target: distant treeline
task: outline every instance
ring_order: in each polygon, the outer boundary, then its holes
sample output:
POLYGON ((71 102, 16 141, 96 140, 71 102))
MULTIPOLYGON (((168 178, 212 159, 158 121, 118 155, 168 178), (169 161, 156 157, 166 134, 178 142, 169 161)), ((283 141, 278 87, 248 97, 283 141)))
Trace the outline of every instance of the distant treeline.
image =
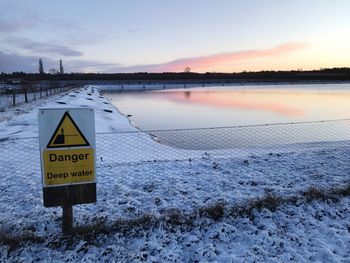
POLYGON ((4 73, 0 74, 0 80, 3 81, 15 80, 28 81, 112 81, 122 83, 154 83, 195 82, 199 83, 218 82, 228 83, 231 82, 264 82, 307 81, 350 81, 350 68, 330 68, 326 69, 305 71, 300 70, 286 71, 267 71, 251 72, 229 73, 214 73, 216 72, 199 73, 190 72, 174 73, 167 72, 161 73, 149 73, 145 72, 133 73, 76 73, 54 74, 32 74, 20 72, 16 72, 9 74, 4 73))

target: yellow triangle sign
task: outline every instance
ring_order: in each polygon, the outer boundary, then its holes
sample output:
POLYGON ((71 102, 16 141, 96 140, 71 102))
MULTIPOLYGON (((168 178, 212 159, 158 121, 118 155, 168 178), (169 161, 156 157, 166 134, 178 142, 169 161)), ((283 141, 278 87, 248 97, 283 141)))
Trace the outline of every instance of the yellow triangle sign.
POLYGON ((74 147, 89 146, 91 146, 90 145, 76 124, 68 112, 65 112, 63 116, 51 138, 46 148, 74 147))

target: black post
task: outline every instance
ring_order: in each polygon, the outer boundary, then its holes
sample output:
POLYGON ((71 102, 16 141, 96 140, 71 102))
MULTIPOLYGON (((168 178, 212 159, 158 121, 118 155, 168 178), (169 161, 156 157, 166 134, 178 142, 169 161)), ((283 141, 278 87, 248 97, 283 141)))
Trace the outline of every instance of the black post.
POLYGON ((40 92, 40 98, 42 98, 42 88, 41 87, 39 88, 40 92))
POLYGON ((62 207, 63 211, 62 218, 62 230, 63 234, 68 234, 72 233, 73 225, 73 209, 71 205, 67 205, 62 207))
POLYGON ((12 93, 13 97, 13 106, 17 105, 16 104, 16 97, 15 99, 16 96, 14 88, 13 91, 13 95, 12 93))
POLYGON ((26 87, 24 91, 25 99, 25 103, 29 103, 28 102, 27 90, 26 87))

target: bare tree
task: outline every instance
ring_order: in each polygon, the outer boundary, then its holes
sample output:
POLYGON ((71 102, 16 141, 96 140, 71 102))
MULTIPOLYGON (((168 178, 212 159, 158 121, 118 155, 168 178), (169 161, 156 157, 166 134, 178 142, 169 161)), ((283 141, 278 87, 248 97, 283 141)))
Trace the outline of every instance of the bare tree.
POLYGON ((61 73, 57 70, 53 68, 51 68, 50 70, 49 68, 49 73, 52 74, 57 74, 61 73))
POLYGON ((59 70, 60 74, 64 74, 64 70, 62 62, 62 60, 59 60, 59 65, 60 63, 59 68, 59 70))
POLYGON ((39 74, 44 74, 44 71, 42 59, 40 57, 39 62, 39 66, 38 71, 39 69, 39 74))
POLYGON ((191 72, 191 68, 190 67, 186 67, 184 71, 186 73, 190 73, 191 72))

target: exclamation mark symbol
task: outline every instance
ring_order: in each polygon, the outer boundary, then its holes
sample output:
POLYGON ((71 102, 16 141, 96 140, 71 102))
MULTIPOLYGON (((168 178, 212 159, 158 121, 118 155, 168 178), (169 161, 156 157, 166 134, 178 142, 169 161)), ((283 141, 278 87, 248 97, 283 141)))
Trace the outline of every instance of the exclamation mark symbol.
POLYGON ((65 143, 64 134, 64 130, 62 127, 61 132, 61 134, 58 134, 55 139, 53 143, 55 145, 59 144, 63 144, 65 143))

